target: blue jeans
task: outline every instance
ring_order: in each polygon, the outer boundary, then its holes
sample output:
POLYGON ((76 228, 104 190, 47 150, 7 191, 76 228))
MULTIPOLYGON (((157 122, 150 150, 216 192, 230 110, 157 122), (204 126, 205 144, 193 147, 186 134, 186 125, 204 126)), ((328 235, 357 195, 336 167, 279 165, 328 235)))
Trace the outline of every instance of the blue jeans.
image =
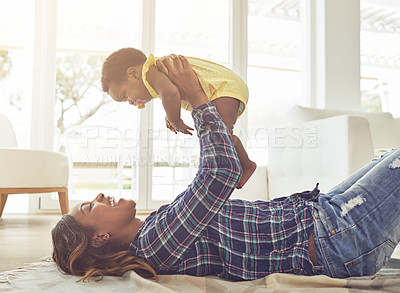
POLYGON ((392 254, 400 239, 400 149, 395 149, 374 160, 325 194, 321 194, 313 205, 314 227, 314 235, 318 265, 313 268, 315 273, 337 278, 354 276, 373 275, 383 267, 392 254))

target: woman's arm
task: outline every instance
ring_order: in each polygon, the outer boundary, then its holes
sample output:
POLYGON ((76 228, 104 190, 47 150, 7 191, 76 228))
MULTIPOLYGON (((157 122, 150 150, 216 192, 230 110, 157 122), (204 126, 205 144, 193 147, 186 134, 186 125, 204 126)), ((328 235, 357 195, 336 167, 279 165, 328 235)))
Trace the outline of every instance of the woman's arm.
POLYGON ((150 262, 160 272, 171 269, 174 265, 178 263, 182 256, 218 213, 237 185, 241 176, 241 167, 229 132, 218 113, 214 103, 207 103, 193 109, 192 114, 200 141, 200 158, 199 171, 189 187, 175 200, 161 211, 149 217, 145 222, 136 236, 130 249, 136 254, 150 262))
MULTIPOLYGON (((240 179, 242 170, 229 132, 218 113, 214 103, 206 103, 201 94, 192 99, 193 105, 197 104, 199 106, 193 109, 192 114, 200 142, 200 161, 198 173, 187 189, 173 202, 158 213, 151 216, 145 222, 130 247, 137 255, 146 259, 160 272, 170 269, 180 260, 182 256, 218 213, 237 185, 240 179)), ((196 78, 188 83, 197 82, 196 78)))
POLYGON ((174 62, 174 65, 171 64, 168 57, 163 57, 162 59, 158 59, 156 63, 158 70, 166 75, 171 82, 177 87, 180 93, 182 98, 188 101, 193 109, 204 103, 208 103, 209 101, 201 86, 197 76, 187 60, 184 56, 177 56, 173 54, 171 56, 174 62))

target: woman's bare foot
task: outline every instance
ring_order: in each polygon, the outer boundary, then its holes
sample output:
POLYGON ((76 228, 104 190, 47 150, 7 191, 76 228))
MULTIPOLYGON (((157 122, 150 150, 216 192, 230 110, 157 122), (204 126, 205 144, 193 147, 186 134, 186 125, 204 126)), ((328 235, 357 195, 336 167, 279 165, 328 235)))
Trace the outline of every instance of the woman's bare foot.
POLYGON ((239 189, 241 189, 253 174, 257 167, 256 163, 252 161, 250 161, 250 163, 246 166, 242 166, 243 171, 242 176, 236 188, 239 189))

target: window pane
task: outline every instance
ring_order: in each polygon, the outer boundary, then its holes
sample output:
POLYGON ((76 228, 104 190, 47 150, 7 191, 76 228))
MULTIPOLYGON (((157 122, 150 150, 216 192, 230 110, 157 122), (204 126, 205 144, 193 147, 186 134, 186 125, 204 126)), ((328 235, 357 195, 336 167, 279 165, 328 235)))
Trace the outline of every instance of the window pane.
POLYGON ((112 1, 106 0, 87 1, 75 0, 58 0, 58 24, 57 47, 63 49, 99 51, 113 51, 123 47, 133 46, 134 47, 139 45, 141 12, 141 0, 116 0, 112 1))
POLYGON ((0 111, 10 119, 17 139, 17 145, 21 148, 29 148, 30 145, 29 138, 30 123, 29 118, 28 100, 30 98, 28 86, 29 74, 26 73, 27 64, 30 64, 29 53, 24 49, 0 49, 0 111))
MULTIPOLYGON (((160 101, 156 100, 154 109, 154 124, 153 147, 153 160, 152 183, 152 200, 171 200, 184 190, 188 184, 192 181, 197 171, 199 150, 197 135, 193 132, 193 136, 186 135, 181 133, 176 134, 167 129, 165 125, 165 112, 160 101)), ((183 121, 192 128, 194 127, 190 112, 182 110, 181 115, 183 121)))
POLYGON ((135 172, 136 158, 138 130, 137 123, 137 110, 125 103, 118 103, 112 100, 106 93, 102 92, 100 84, 101 68, 105 56, 90 55, 75 53, 57 53, 57 74, 55 116, 55 123, 59 132, 58 140, 60 151, 66 150, 72 163, 70 187, 71 198, 88 199, 100 192, 111 192, 110 195, 136 198, 138 194, 133 194, 136 190, 135 172))
POLYGON ((176 0, 158 0, 156 3, 156 25, 155 29, 156 35, 156 54, 161 55, 168 55, 173 53, 213 60, 215 62, 219 62, 228 63, 229 57, 229 0, 208 0, 198 1, 176 0))
POLYGON ((55 116, 55 123, 59 132, 59 148, 67 152, 71 161, 70 188, 70 198, 82 200, 89 199, 101 192, 113 196, 137 199, 136 187, 136 165, 138 134, 138 111, 126 103, 118 103, 114 101, 106 94, 101 91, 101 71, 104 60, 111 52, 124 47, 138 47, 140 36, 141 10, 141 0, 93 1, 65 0, 58 0, 57 61, 57 74, 55 116))
MULTIPOLYGON (((26 49, 31 47, 33 31, 33 7, 34 1, 28 0, 13 1, 9 0, 0 0, 0 102, 0 112, 6 116, 10 120, 17 138, 17 145, 21 148, 30 148, 30 122, 28 117, 30 117, 30 78, 32 63, 30 57, 30 52, 26 49)), ((28 195, 16 195, 14 196, 9 196, 3 213, 23 213, 28 212, 28 195)))
MULTIPOLYGON (((196 1, 175 0, 169 1, 158 0, 156 4, 156 25, 155 29, 156 35, 155 52, 157 56, 169 55, 173 53, 196 57, 227 65, 229 61, 229 1, 225 0, 213 1, 214 0, 196 1)), ((158 134, 153 140, 153 159, 152 200, 171 200, 184 190, 193 179, 197 171, 199 149, 197 135, 192 136, 181 134, 175 134, 167 129, 165 125, 165 112, 160 100, 156 98, 154 102, 154 127, 158 134)), ((193 122, 189 111, 181 110, 182 121, 193 128, 193 122)))
POLYGON ((360 85, 362 110, 372 112, 391 112, 395 117, 400 117, 400 87, 399 83, 400 73, 400 7, 396 1, 392 2, 384 1, 360 0, 360 44, 361 66, 361 81, 360 85))
POLYGON ((6 46, 11 47, 26 47, 32 39, 33 31, 33 9, 34 1, 28 0, 20 0, 16 1, 8 0, 0 0, 0 47, 6 46))
POLYGON ((293 0, 291 6, 283 1, 279 3, 268 0, 250 0, 249 4, 248 27, 248 83, 250 94, 248 109, 248 127, 249 131, 248 150, 250 157, 257 158, 257 164, 266 164, 267 157, 268 135, 272 128, 281 124, 285 114, 290 107, 297 103, 302 105, 302 78, 300 70, 301 66, 301 33, 300 18, 298 13, 299 3, 293 0), (260 34, 261 27, 263 28, 260 34))
POLYGON ((8 116, 12 123, 17 137, 18 146, 25 148, 29 147, 29 122, 28 120, 30 109, 28 109, 30 94, 30 70, 32 63, 30 59, 30 52, 26 49, 31 46, 33 33, 33 23, 34 1, 26 0, 16 1, 4 0, 0 0, 0 67, 0 111, 8 116))

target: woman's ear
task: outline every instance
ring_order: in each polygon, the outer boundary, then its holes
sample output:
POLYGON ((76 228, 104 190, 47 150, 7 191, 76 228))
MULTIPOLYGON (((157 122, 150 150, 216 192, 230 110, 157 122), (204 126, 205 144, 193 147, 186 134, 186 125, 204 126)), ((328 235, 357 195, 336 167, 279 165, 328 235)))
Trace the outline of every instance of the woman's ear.
POLYGON ((127 70, 127 75, 128 77, 132 77, 136 79, 137 79, 141 78, 141 72, 139 72, 139 70, 135 67, 129 67, 127 70))
POLYGON ((91 244, 92 247, 97 248, 101 247, 105 244, 110 240, 110 235, 107 233, 98 233, 92 237, 91 244))

